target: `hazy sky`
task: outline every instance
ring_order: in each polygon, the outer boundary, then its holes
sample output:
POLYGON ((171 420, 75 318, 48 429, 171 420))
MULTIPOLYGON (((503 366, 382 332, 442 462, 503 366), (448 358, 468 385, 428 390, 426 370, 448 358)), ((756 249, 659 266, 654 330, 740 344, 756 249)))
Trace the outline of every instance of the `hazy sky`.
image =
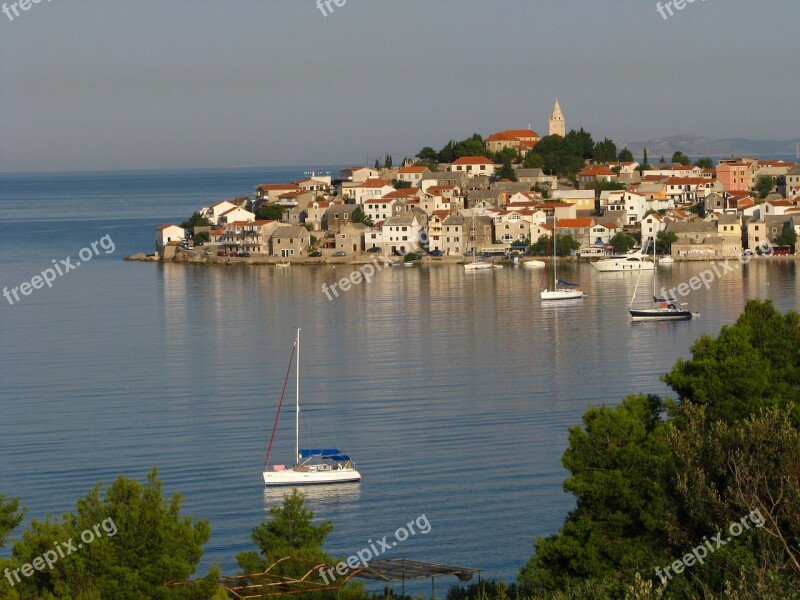
POLYGON ((549 2, 524 0, 349 0, 325 17, 312 0, 42 0, 12 20, 0 12, 0 171, 75 170, 361 163, 389 151, 398 159, 413 155, 425 144, 439 148, 450 139, 529 125, 544 135, 554 97, 558 96, 569 128, 583 127, 599 138, 634 141, 683 133, 722 138, 788 139, 800 135, 800 2, 796 0, 696 0, 664 21, 651 0, 562 0, 549 2))

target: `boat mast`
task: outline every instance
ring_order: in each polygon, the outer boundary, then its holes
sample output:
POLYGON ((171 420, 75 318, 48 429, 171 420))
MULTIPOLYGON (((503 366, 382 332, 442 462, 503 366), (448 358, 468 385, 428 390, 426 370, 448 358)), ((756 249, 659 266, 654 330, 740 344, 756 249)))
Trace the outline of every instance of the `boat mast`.
POLYGON ((553 211, 553 235, 552 233, 553 241, 553 256, 554 284, 553 291, 557 291, 558 288, 557 283, 557 267, 556 260, 557 256, 556 237, 556 226, 557 222, 555 208, 553 211))
POLYGON ((300 371, 300 328, 297 329, 296 344, 297 357, 296 370, 296 451, 297 463, 299 464, 300 460, 299 449, 299 431, 300 409, 299 399, 300 371))
POLYGON ((653 236, 650 238, 653 244, 653 260, 654 264, 653 285, 653 292, 652 296, 655 303, 655 298, 657 298, 656 289, 657 284, 656 281, 657 273, 656 250, 656 238, 657 237, 653 236))

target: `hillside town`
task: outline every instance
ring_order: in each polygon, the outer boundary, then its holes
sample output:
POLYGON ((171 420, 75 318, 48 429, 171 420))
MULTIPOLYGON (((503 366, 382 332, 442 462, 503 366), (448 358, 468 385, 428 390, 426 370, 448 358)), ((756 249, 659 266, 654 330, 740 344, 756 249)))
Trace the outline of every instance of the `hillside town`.
MULTIPOLYGON (((600 161, 598 151, 572 176, 536 165, 546 141, 530 127, 497 132, 483 139, 477 136, 451 147, 458 152, 476 148, 481 155, 461 155, 446 163, 436 160, 442 156, 429 148, 393 169, 391 156, 373 166, 356 166, 340 170, 338 178, 314 173, 299 181, 257 185, 254 198, 240 197, 201 207, 186 226, 166 224, 156 230, 156 257, 167 260, 182 252, 209 257, 282 259, 352 257, 371 252, 393 255, 417 253, 457 258, 470 254, 508 254, 513 249, 522 252, 543 236, 571 236, 578 256, 599 256, 618 250, 613 242, 627 237, 634 245, 658 236, 670 240, 668 251, 675 260, 703 260, 737 257, 769 243, 780 254, 795 254, 800 226, 800 163, 743 156, 719 159, 714 166, 708 158, 693 164, 677 151, 671 160, 651 163, 634 161, 628 149, 618 153, 610 140, 597 145, 613 149, 600 161)), ((565 120, 557 99, 549 121, 549 138, 589 134, 566 132, 565 120)))

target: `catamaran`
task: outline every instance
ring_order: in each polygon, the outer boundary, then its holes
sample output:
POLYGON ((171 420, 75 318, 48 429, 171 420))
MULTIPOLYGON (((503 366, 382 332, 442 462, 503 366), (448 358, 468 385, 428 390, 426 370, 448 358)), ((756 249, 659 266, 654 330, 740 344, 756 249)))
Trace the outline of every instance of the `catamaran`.
MULTIPOLYGON (((557 276, 557 262, 556 257, 557 253, 556 246, 556 220, 554 215, 553 222, 553 231, 552 235, 553 241, 553 288, 540 291, 540 297, 542 301, 548 301, 578 299, 582 299, 585 295, 578 285, 565 281, 559 280, 557 276)), ((543 282, 545 274, 543 271, 542 280, 543 282)))
MULTIPOLYGON (((657 268, 654 268, 653 275, 653 306, 649 308, 633 308, 633 304, 641 277, 641 270, 640 270, 635 289, 629 305, 628 309, 633 321, 653 321, 676 320, 691 320, 695 314, 689 309, 685 303, 678 306, 675 299, 663 298, 659 298, 656 294, 657 268)), ((653 245, 653 262, 655 265, 655 241, 651 238, 653 245)))
POLYGON ((286 486, 356 482, 361 480, 361 476, 350 457, 342 453, 336 448, 299 448, 300 416, 300 329, 297 329, 296 337, 282 393, 264 463, 263 478, 266 486, 286 486), (291 467, 275 464, 270 466, 269 461, 293 359, 296 368, 295 445, 296 463, 291 467))

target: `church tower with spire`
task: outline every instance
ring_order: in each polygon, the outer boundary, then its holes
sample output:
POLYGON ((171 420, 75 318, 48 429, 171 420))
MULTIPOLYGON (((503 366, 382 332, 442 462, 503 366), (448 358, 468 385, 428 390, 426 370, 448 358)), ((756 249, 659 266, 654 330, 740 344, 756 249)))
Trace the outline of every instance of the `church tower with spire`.
POLYGON ((549 135, 558 135, 565 138, 565 121, 557 98, 556 98, 551 116, 549 120, 549 135))

